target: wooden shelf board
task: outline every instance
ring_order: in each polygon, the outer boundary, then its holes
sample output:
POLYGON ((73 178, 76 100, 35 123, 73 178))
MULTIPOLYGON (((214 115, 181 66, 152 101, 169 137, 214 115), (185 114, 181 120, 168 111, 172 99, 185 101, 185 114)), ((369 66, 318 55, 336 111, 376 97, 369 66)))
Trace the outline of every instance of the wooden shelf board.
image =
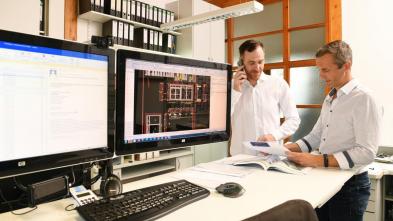
POLYGON ((78 18, 80 18, 86 20, 98 22, 100 23, 104 23, 111 20, 116 20, 131 24, 132 24, 136 27, 134 28, 143 27, 159 31, 162 31, 163 33, 167 33, 175 35, 181 35, 181 33, 173 31, 165 31, 163 30, 158 27, 145 24, 134 21, 129 20, 122 18, 117 17, 115 16, 102 13, 93 11, 89 11, 79 15, 78 18))

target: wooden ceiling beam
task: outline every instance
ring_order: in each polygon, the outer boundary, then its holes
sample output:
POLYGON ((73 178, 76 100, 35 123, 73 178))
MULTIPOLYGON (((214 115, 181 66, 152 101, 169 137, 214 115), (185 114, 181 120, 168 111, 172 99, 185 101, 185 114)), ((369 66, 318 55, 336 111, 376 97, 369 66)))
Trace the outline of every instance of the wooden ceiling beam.
MULTIPOLYGON (((231 6, 242 3, 247 2, 252 0, 203 0, 205 1, 222 8, 231 6)), ((262 3, 264 5, 270 4, 278 2, 280 2, 283 0, 258 0, 258 2, 262 3)))

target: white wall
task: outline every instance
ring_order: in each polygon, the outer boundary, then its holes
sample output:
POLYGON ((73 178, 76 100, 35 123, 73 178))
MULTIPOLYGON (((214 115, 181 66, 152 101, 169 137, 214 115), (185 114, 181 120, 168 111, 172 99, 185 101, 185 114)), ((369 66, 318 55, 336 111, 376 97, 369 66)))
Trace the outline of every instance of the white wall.
MULTIPOLYGON (((13 31, 37 35, 39 34, 40 16, 40 0, 1 0, 0 15, 0 29, 8 30, 13 31)), ((49 0, 49 36, 52 37, 62 39, 64 38, 64 0, 49 0)))
POLYGON ((393 30, 392 26, 393 16, 392 10, 393 8, 393 0, 376 0, 372 1, 366 0, 342 0, 343 40, 351 45, 353 52, 353 75, 374 92, 377 97, 384 107, 384 117, 381 146, 388 146, 393 147, 393 101, 392 97, 393 87, 393 30))
POLYGON ((49 0, 49 21, 48 25, 49 25, 48 29, 49 33, 48 33, 50 37, 58 38, 60 39, 64 39, 64 1, 66 0, 49 0))
POLYGON ((40 0, 1 0, 0 13, 0 29, 8 30, 12 31, 38 35, 39 33, 40 9, 40 0))

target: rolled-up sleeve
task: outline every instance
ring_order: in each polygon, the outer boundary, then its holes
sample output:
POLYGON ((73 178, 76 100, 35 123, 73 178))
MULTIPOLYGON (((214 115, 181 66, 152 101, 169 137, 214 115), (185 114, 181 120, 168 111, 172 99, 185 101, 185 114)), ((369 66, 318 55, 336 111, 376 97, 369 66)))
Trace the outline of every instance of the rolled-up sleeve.
POLYGON ((354 166, 362 165, 366 165, 373 162, 377 152, 380 138, 380 134, 383 112, 383 108, 378 104, 375 101, 369 94, 363 94, 364 98, 359 100, 356 105, 352 115, 353 127, 355 138, 355 146, 345 151, 335 153, 334 155, 341 169, 348 169, 354 166))

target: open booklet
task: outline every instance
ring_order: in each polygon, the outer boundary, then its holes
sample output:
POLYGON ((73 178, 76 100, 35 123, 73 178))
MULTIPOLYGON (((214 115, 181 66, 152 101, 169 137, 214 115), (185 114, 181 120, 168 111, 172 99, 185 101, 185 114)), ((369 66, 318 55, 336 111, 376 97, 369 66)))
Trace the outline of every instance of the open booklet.
POLYGON ((296 166, 294 163, 290 162, 287 158, 283 157, 280 157, 276 155, 271 155, 267 156, 258 156, 251 158, 243 160, 233 162, 233 165, 238 166, 255 166, 262 167, 262 169, 267 170, 275 170, 291 174, 306 174, 303 167, 296 166))
POLYGON ((289 151, 286 147, 276 142, 268 142, 250 141, 244 141, 243 144, 248 148, 253 150, 258 151, 269 154, 282 156, 286 156, 285 152, 288 151, 289 151))

